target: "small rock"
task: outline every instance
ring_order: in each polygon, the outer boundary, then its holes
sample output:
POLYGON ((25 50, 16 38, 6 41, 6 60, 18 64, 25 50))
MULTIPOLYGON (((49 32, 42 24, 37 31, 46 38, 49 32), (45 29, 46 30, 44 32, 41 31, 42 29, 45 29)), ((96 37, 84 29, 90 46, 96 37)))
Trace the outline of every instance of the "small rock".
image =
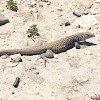
POLYGON ((32 7, 34 7, 35 4, 36 6, 36 1, 29 1, 26 3, 32 7))
POLYGON ((16 62, 21 62, 22 61, 21 56, 20 54, 15 54, 10 56, 11 60, 15 61, 16 62))
POLYGON ((40 0, 43 2, 50 2, 47 0, 40 0))
POLYGON ((65 26, 69 26, 70 24, 70 22, 68 20, 65 24, 65 26))
POLYGON ((17 88, 19 84, 20 80, 19 76, 18 78, 17 76, 13 84, 14 87, 17 88))
POLYGON ((9 56, 7 55, 2 55, 1 58, 3 59, 5 59, 9 56))
POLYGON ((43 5, 41 4, 39 4, 39 7, 43 7, 43 5))
POLYGON ((1 26, 9 22, 9 20, 8 19, 3 16, 5 15, 0 14, 0 26, 1 26))
POLYGON ((87 50, 84 52, 86 55, 92 55, 92 52, 87 50))
POLYGON ((87 16, 82 16, 78 18, 74 21, 72 25, 77 26, 75 27, 80 26, 82 28, 88 28, 88 29, 94 25, 98 23, 96 18, 92 15, 85 15, 87 16))
POLYGON ((85 10, 85 6, 81 4, 80 3, 78 8, 81 10, 85 10))
POLYGON ((89 13, 86 11, 76 11, 78 12, 74 11, 73 14, 74 15, 78 17, 81 17, 83 15, 87 15, 89 13))
POLYGON ((61 11, 63 10, 59 8, 56 10, 61 11))
POLYGON ((100 0, 95 0, 96 3, 100 3, 100 0))
POLYGON ((34 73, 37 75, 39 75, 39 72, 34 73))
POLYGON ((62 23, 58 26, 62 26, 66 23, 62 23))
POLYGON ((18 64, 18 62, 15 63, 11 62, 9 63, 7 63, 6 66, 9 67, 16 67, 18 64))
POLYGON ((51 4, 50 0, 47 4, 47 5, 51 5, 51 4))
POLYGON ((15 92, 12 92, 12 96, 14 93, 15 92))
POLYGON ((73 15, 74 15, 78 17, 80 17, 82 14, 79 12, 75 12, 74 10, 73 15))
POLYGON ((36 67, 32 67, 32 70, 36 70, 37 68, 36 67))
POLYGON ((93 0, 77 0, 79 3, 80 4, 84 5, 86 8, 91 8, 91 7, 93 4, 93 0))

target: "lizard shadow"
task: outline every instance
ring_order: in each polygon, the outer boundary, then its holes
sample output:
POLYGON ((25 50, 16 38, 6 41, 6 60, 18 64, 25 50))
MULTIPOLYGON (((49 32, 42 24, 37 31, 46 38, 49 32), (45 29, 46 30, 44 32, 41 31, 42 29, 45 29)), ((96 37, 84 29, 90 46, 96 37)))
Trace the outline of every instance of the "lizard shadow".
POLYGON ((84 45, 89 46, 93 46, 97 45, 97 44, 90 42, 79 42, 79 45, 84 45))

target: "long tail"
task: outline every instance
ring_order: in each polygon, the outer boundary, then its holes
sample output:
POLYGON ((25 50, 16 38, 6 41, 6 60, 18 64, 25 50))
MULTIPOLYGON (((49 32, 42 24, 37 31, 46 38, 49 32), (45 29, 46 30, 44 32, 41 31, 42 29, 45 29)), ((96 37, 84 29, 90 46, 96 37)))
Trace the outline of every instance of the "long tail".
POLYGON ((43 46, 39 46, 39 47, 25 48, 21 49, 16 49, 2 50, 0 52, 0 56, 3 55, 7 55, 5 54, 10 55, 16 54, 27 55, 35 55, 45 53, 47 49, 42 47, 43 46))

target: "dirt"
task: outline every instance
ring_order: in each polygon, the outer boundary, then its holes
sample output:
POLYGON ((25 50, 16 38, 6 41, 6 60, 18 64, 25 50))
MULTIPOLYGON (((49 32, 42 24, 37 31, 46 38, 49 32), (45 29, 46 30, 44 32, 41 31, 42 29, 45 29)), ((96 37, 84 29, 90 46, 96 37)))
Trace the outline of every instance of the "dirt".
POLYGON ((79 32, 85 32, 87 31, 95 34, 95 37, 88 40, 87 41, 96 45, 85 46, 84 48, 79 49, 73 48, 63 53, 62 53, 55 55, 57 57, 52 59, 48 59, 49 63, 46 63, 46 68, 44 62, 40 57, 39 55, 27 56, 21 56, 23 62, 19 62, 15 67, 10 67, 6 65, 10 62, 10 56, 5 59, 0 58, 0 100, 56 100, 93 100, 90 98, 96 94, 100 94, 100 58, 100 3, 96 3, 95 0, 93 0, 93 4, 91 8, 87 9, 88 11, 89 9, 89 15, 94 15, 98 22, 99 23, 95 25, 88 29, 81 28, 75 27, 72 24, 78 17, 74 15, 73 16, 73 12, 77 10, 79 3, 76 2, 76 0, 49 0, 49 2, 43 2, 43 0, 37 0, 35 5, 32 8, 28 3, 29 0, 16 0, 16 2, 18 6, 18 11, 16 12, 6 9, 6 0, 0 0, 0 10, 1 14, 4 14, 6 18, 8 18, 10 22, 4 25, 0 26, 0 50, 5 49, 11 49, 18 48, 31 47, 39 44, 48 43, 61 38, 67 36, 78 33, 79 32), (30 38, 28 38, 26 32, 31 25, 34 25, 32 24, 36 24, 40 34, 41 35, 33 37, 34 41, 30 38), (16 78, 16 77, 20 77, 20 82, 17 88, 14 88, 13 84, 16 78), (70 26, 65 26, 66 21, 69 20, 71 24, 70 26), (38 15, 39 16, 34 16, 34 13, 38 15), (35 8, 36 12, 33 12, 35 8))

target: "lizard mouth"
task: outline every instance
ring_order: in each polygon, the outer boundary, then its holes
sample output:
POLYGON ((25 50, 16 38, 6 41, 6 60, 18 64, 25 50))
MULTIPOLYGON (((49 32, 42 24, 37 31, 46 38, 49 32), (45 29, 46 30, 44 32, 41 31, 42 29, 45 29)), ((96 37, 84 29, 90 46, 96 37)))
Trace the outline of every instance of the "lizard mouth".
POLYGON ((95 36, 95 35, 91 33, 92 34, 87 34, 88 38, 96 37, 95 36))

